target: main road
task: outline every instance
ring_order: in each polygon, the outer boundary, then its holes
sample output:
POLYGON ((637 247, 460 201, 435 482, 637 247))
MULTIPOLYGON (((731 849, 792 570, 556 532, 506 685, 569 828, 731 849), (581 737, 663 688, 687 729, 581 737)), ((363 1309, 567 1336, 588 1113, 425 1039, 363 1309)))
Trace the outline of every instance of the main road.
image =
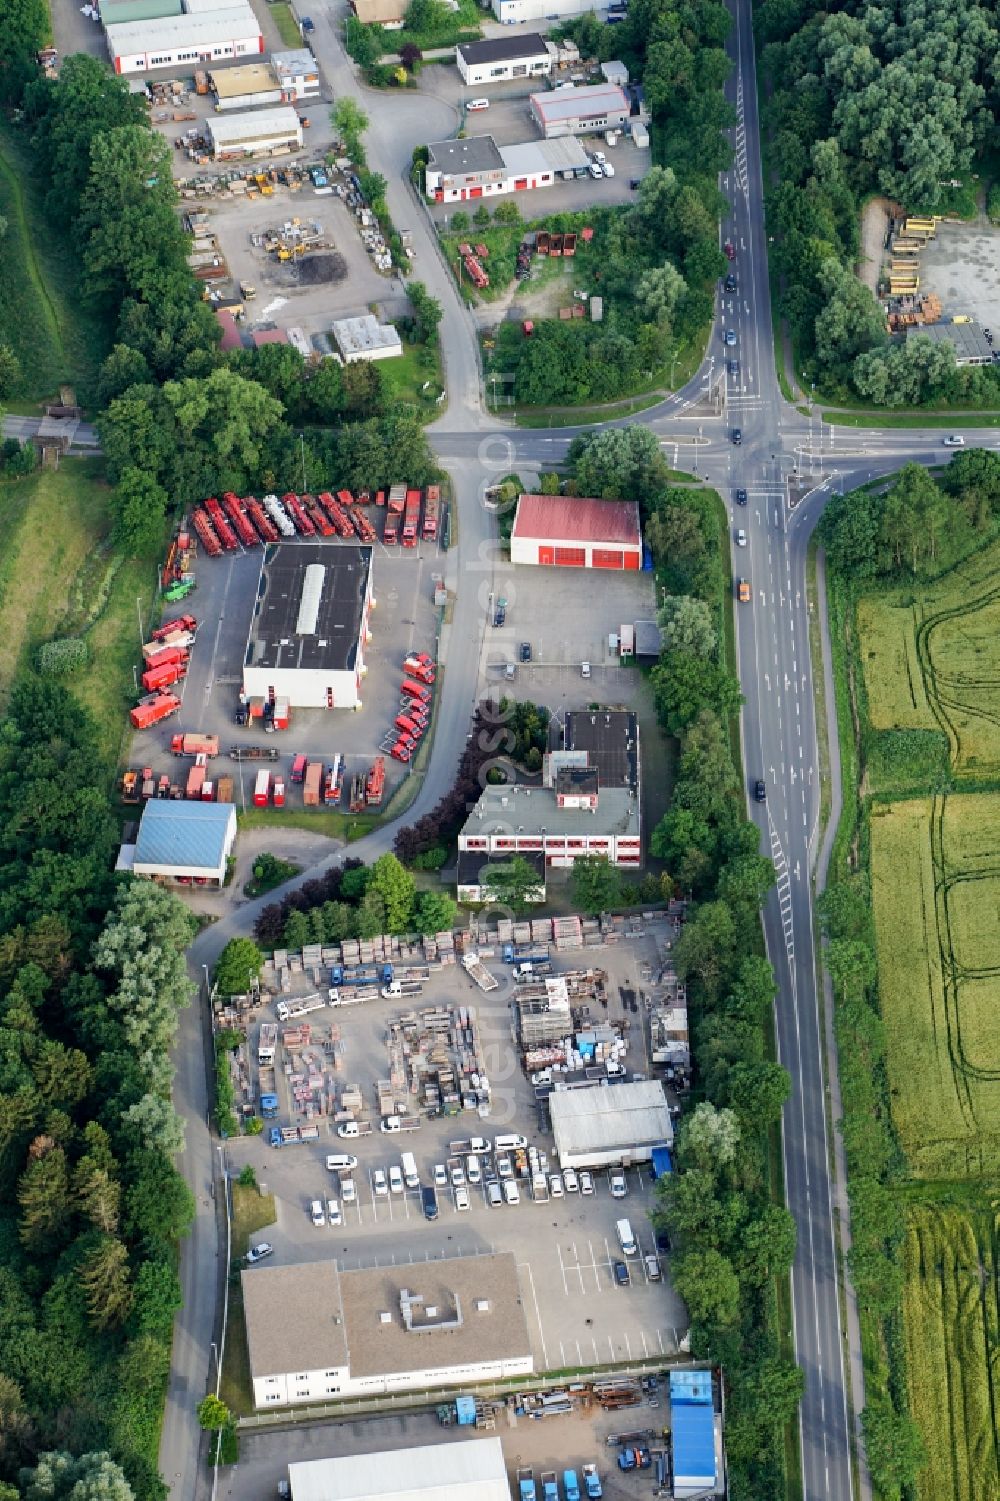
MULTIPOLYGON (((721 298, 709 353, 687 388, 637 418, 655 431, 671 461, 708 477, 727 502, 736 571, 751 583, 752 602, 737 608, 738 671, 744 696, 742 732, 747 779, 766 781, 766 803, 747 802, 779 877, 764 912, 764 930, 777 984, 775 1011, 778 1052, 793 1081, 783 1120, 785 1188, 799 1236, 792 1276, 795 1351, 806 1378, 800 1421, 804 1497, 809 1501, 852 1501, 850 1435, 863 1401, 860 1353, 848 1288, 848 1329, 842 1329, 837 1271, 834 1160, 827 1119, 828 1088, 836 1098, 836 1057, 825 1045, 818 994, 810 883, 818 851, 820 789, 811 664, 805 566, 809 536, 829 492, 890 472, 908 459, 937 463, 948 454, 935 432, 825 429, 783 401, 774 364, 750 0, 731 0, 734 22, 729 47, 734 67, 728 88, 739 121, 733 133, 733 166, 721 183, 732 209, 721 235, 734 245, 738 291, 721 298), (849 1342, 853 1385, 850 1408, 844 1362, 849 1342), (733 504, 737 486, 748 491, 746 508, 733 504), (740 527, 747 533, 747 546, 734 545, 740 527), (737 344, 722 343, 731 328, 737 344)), ((517 468, 527 474, 560 464, 577 429, 530 431, 505 427, 484 410, 475 331, 406 176, 413 144, 452 133, 459 123, 451 104, 425 96, 379 93, 368 137, 370 164, 385 176, 392 219, 412 229, 420 277, 442 304, 441 340, 449 402, 446 414, 429 432, 435 451, 451 474, 458 513, 458 546, 448 554, 446 580, 454 598, 453 617, 441 634, 443 677, 434 752, 407 818, 420 817, 450 787, 480 689, 480 650, 491 591, 499 593, 508 567, 495 546, 495 516, 485 504, 485 490, 496 477, 517 468)), ((218 1377, 211 1356, 220 1268, 214 1197, 220 1171, 210 1130, 201 1006, 183 1016, 177 1052, 175 1104, 187 1122, 187 1147, 180 1164, 197 1203, 193 1231, 182 1252, 183 1308, 178 1316, 160 1456, 173 1501, 193 1501, 206 1486, 193 1408, 218 1377)), ((312 43, 334 95, 363 93, 339 42, 344 0, 314 0, 312 43)), ((250 932, 257 913, 274 895, 235 910, 199 935, 189 954, 199 980, 230 937, 250 932)), ((383 828, 352 847, 351 854, 370 861, 391 847, 395 829, 383 828)), ((996 434, 967 432, 966 440, 996 445, 996 434)), ((304 881, 338 858, 332 856, 296 879, 304 881)), ((842 1181, 836 1181, 836 1202, 846 1211, 842 1181)), ((862 1457, 862 1496, 871 1491, 862 1457)))

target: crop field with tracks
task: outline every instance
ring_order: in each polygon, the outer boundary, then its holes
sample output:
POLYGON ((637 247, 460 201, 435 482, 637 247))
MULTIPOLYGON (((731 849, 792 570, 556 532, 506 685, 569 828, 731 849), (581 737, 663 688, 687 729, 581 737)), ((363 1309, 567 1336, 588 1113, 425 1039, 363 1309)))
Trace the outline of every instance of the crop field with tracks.
POLYGON ((967 794, 904 800, 871 808, 871 872, 882 1014, 887 1036, 889 1081, 894 1125, 914 1175, 925 1178, 966 1178, 992 1175, 1000 1149, 1000 794, 967 794))
POLYGON ((947 740, 952 771, 956 776, 991 777, 1000 774, 1000 558, 1000 543, 971 557, 919 592, 907 586, 864 597, 858 602, 857 621, 869 720, 875 731, 911 730, 940 731, 947 740))
POLYGON ((907 1216, 903 1320, 912 1415, 923 1435, 927 1461, 917 1477, 917 1501, 998 1501, 1000 1490, 996 1412, 999 1399, 996 1363, 998 1327, 996 1220, 981 1224, 960 1209, 934 1205, 914 1205, 907 1216))

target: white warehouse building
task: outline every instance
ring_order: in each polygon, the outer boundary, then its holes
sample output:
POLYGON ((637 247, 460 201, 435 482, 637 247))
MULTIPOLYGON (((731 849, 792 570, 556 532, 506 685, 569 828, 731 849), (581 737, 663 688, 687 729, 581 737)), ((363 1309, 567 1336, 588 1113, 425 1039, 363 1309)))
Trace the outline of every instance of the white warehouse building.
POLYGON ((238 5, 205 13, 170 16, 151 20, 109 25, 105 28, 108 50, 116 73, 122 75, 147 72, 185 64, 197 67, 228 58, 250 57, 264 53, 264 42, 260 27, 249 4, 242 0, 238 5))
POLYGON ((557 47, 535 32, 515 37, 500 37, 458 45, 456 49, 456 63, 463 82, 468 85, 478 85, 529 77, 533 78, 551 75, 557 55, 557 47))
POLYGON ((497 20, 504 24, 512 25, 557 19, 583 14, 594 10, 594 0, 492 0, 492 8, 497 20))
POLYGON ((431 1388, 456 1387, 533 1373, 534 1363, 514 1254, 506 1252, 340 1271, 335 1260, 249 1269, 242 1274, 245 1325, 255 1406, 260 1409, 431 1388))
POLYGON ((287 105, 279 107, 208 117, 205 122, 205 128, 211 140, 213 154, 216 160, 238 157, 248 157, 301 148, 303 141, 302 123, 295 109, 287 105))
POLYGON ((548 1098, 556 1149, 561 1167, 595 1169, 651 1161, 653 1148, 672 1145, 674 1131, 662 1084, 657 1079, 556 1091, 548 1098))
POLYGON ((287 697, 292 708, 361 708, 361 683, 366 671, 364 655, 369 638, 368 620, 375 603, 372 593, 372 547, 307 544, 276 545, 263 556, 243 668, 243 690, 246 697, 287 697))
POLYGON ((377 1501, 510 1501, 510 1492, 501 1440, 494 1436, 395 1450, 292 1463, 288 1467, 290 1493, 294 1501, 377 1501))

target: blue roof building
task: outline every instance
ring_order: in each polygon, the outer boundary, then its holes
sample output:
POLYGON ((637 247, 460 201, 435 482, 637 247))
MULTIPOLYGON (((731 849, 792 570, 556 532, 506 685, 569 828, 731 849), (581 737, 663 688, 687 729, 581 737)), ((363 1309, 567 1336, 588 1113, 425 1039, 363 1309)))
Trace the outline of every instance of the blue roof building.
POLYGON ((227 861, 235 843, 237 824, 235 807, 228 803, 152 799, 144 807, 131 865, 134 874, 167 880, 194 881, 221 886, 225 878, 227 861))
POLYGON ((711 1372, 707 1370, 680 1370, 670 1372, 669 1382, 673 1447, 674 1495, 678 1498, 716 1489, 718 1476, 715 1434, 715 1420, 711 1372))

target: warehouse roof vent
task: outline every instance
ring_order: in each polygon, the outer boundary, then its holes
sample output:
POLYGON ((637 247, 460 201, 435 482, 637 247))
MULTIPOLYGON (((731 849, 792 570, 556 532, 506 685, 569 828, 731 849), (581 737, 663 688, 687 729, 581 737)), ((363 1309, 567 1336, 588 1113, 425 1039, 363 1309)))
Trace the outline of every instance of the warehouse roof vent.
POLYGON ((322 564, 310 564, 305 571, 296 626, 296 635, 315 635, 322 595, 326 569, 322 564))

